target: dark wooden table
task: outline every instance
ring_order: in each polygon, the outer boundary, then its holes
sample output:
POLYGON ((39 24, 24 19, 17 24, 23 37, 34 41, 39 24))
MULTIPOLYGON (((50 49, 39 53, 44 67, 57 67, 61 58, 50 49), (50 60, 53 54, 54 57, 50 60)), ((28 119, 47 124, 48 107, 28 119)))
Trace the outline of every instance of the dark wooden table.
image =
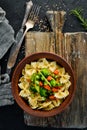
MULTIPOLYGON (((32 0, 42 6, 41 11, 39 18, 39 22, 32 31, 39 31, 43 33, 44 32, 46 33, 52 31, 52 26, 50 26, 49 22, 46 17, 46 11, 50 10, 54 10, 58 11, 63 10, 67 13, 66 18, 66 19, 64 22, 63 28, 62 31, 63 33, 70 32, 86 32, 79 22, 75 17, 69 15, 69 11, 74 8, 78 6, 79 7, 80 5, 83 9, 84 7, 84 16, 85 18, 87 14, 86 7, 87 7, 86 0, 78 0, 77 2, 74 0, 69 1, 69 0, 64 1, 62 0, 61 1, 51 0, 51 2, 47 0, 34 0, 36 1, 32 0)), ((23 112, 15 102, 14 105, 1 107, 0 110, 0 126, 1 130, 3 130, 7 128, 10 128, 10 130, 12 126, 14 126, 13 129, 28 129, 29 127, 24 124, 23 114, 24 114, 23 112)), ((13 0, 12 2, 9 0, 1 0, 0 2, 0 6, 5 10, 7 14, 6 16, 10 23, 13 27, 15 31, 15 36, 19 28, 20 28, 24 13, 25 5, 25 0, 21 0, 21 2, 17 0, 13 0)), ((66 113, 64 117, 64 115, 62 115, 64 124, 60 124, 59 128, 65 128, 60 126, 65 126, 65 127, 69 125, 70 127, 69 121, 74 122, 71 124, 74 124, 74 129, 77 128, 84 128, 85 130, 87 119, 87 113, 85 113, 86 109, 87 106, 83 106, 79 109, 79 107, 77 112, 77 114, 81 114, 81 112, 80 110, 82 107, 82 113, 81 118, 77 118, 73 118, 73 117, 72 113, 71 112, 72 118, 66 119, 67 118, 66 113), (83 126, 81 127, 81 120, 77 120, 83 118, 85 122, 84 121, 83 126), (78 122, 78 124, 77 123, 75 128, 75 122, 78 122), (79 125, 80 123, 80 127, 79 125), (78 127, 76 126, 78 125, 78 127)), ((6 65, 10 50, 9 48, 8 52, 1 60, 2 73, 4 73, 6 70, 6 65), (3 65, 4 63, 4 67, 3 65)), ((25 55, 25 40, 24 40, 21 48, 20 51, 16 65, 25 55)), ((83 95, 81 99, 82 100, 84 100, 83 103, 84 101, 83 105, 86 104, 84 99, 85 89, 82 94, 83 95)), ((60 51, 56 50, 57 53, 63 56, 65 55, 60 51)), ((60 117, 60 121, 58 117, 58 122, 62 123, 61 119, 61 115, 60 117)), ((80 93, 77 92, 77 94, 81 94, 81 85, 79 91, 80 93)), ((55 129, 59 126, 55 125, 55 121, 54 120, 54 125, 55 129)), ((77 46, 74 44, 75 45, 73 49, 77 50, 77 46)), ((70 109, 68 109, 67 114, 70 113, 70 109)), ((51 125, 47 125, 47 128, 50 128, 51 125)), ((73 66, 73 68, 78 68, 78 66, 73 66)), ((84 33, 84 37, 86 38, 86 33, 84 33)), ((58 44, 57 42, 56 47, 58 47, 58 44)), ((74 106, 77 108, 78 106, 79 105, 74 106)), ((81 60, 81 64, 83 61, 84 60, 81 60)), ((58 38, 58 35, 56 35, 57 37, 55 38, 58 38)), ((51 48, 52 50, 50 51, 55 51, 51 48)), ((76 59, 74 56, 75 60, 77 60, 79 59, 76 59)), ((69 36, 69 35, 67 37, 71 38, 69 36)), ((71 39, 74 37, 73 35, 71 39)), ((79 36, 77 36, 77 40, 78 38, 79 36)), ((32 126, 29 128, 33 128, 32 126)), ((77 35, 80 34, 78 33, 77 33, 77 35)), ((39 124, 38 127, 36 128, 39 128, 39 124)), ((60 48, 61 46, 61 45, 59 46, 60 48)), ((82 78, 78 79, 81 80, 81 79, 82 78)), ((78 95, 77 95, 77 96, 81 97, 78 95)), ((72 107, 71 107, 72 109, 74 108, 72 107)), ((52 125, 51 129, 53 127, 52 125)), ((78 41, 77 43, 79 43, 78 41)), ((79 49, 81 49, 80 47, 79 49)), ((74 60, 73 62, 75 62, 74 60)), ((51 121, 53 121, 52 119, 51 121)), ((73 127, 72 125, 71 127, 73 127)), ((68 126, 67 128, 69 128, 68 126)), ((65 57, 66 59, 66 56, 65 57)), ((86 60, 85 61, 86 63, 86 60)), ((75 117, 77 116, 74 116, 75 117)))

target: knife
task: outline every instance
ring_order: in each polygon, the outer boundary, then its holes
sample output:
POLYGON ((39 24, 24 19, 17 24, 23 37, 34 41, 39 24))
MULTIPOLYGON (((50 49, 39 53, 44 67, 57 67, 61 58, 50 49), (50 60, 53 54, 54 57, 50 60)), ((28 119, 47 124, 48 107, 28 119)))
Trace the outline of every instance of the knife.
POLYGON ((15 41, 11 49, 8 60, 7 65, 7 74, 9 70, 10 71, 13 66, 15 65, 17 57, 17 54, 15 53, 18 53, 22 43, 20 45, 20 42, 19 42, 21 38, 23 35, 25 24, 27 20, 29 13, 33 5, 32 1, 31 0, 28 2, 26 2, 26 8, 24 17, 21 27, 16 36, 15 41), (18 43, 19 43, 19 44, 18 45, 18 43))

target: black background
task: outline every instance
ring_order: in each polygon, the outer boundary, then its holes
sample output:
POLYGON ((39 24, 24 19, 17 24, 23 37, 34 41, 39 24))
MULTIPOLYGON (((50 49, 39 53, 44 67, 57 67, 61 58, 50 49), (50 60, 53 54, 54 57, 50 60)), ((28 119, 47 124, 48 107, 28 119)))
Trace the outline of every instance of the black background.
MULTIPOLYGON (((46 11, 49 10, 64 10, 67 12, 66 17, 65 24, 64 22, 63 32, 81 32, 86 31, 81 25, 77 18, 71 15, 70 14, 70 10, 75 8, 77 7, 81 7, 83 10, 83 14, 84 18, 87 18, 87 1, 85 0, 49 0, 31 0, 41 6, 41 12, 40 10, 39 20, 43 20, 44 21, 41 26, 41 30, 38 26, 38 25, 33 28, 32 31, 48 31, 42 28, 44 27, 42 26, 46 25, 50 32, 51 30, 50 26, 46 18, 46 11)), ((30 126, 26 126, 24 123, 23 114, 23 112, 15 102, 13 105, 9 106, 0 107, 0 130, 5 130, 7 129, 12 130, 16 130, 20 129, 23 130, 27 130, 31 128, 37 129, 35 128, 42 129, 59 129, 57 128, 46 128, 30 126)), ((22 22, 25 10, 25 8, 26 2, 29 0, 0 0, 0 7, 2 7, 6 12, 6 17, 9 21, 9 23, 13 28, 15 32, 15 37, 16 35, 18 30, 20 29, 22 22)), ((6 65, 8 58, 11 47, 1 60, 1 69, 2 67, 1 73, 5 73, 6 69, 6 65)), ((18 57, 16 64, 23 58, 25 54, 24 51, 24 46, 25 40, 24 40, 21 48, 18 57)), ((63 128, 61 129, 65 129, 67 128, 63 128)), ((86 130, 87 128, 83 128, 86 130)), ((13 67, 12 72, 14 69, 13 67)), ((75 129, 77 128, 72 128, 75 129)))

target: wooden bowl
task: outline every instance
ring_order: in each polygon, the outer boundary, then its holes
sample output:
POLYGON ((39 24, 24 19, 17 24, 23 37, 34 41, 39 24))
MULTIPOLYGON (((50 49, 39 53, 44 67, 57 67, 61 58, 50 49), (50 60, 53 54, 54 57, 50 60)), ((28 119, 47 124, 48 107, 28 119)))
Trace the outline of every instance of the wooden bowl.
POLYGON ((19 63, 15 69, 12 76, 12 91, 14 98, 19 106, 25 111, 29 114, 30 114, 34 116, 42 117, 46 117, 53 116, 60 113, 66 109, 66 107, 68 107, 73 99, 75 92, 76 88, 76 84, 74 75, 73 71, 71 67, 63 58, 56 54, 47 52, 38 52, 40 53, 35 53, 30 55, 26 57, 22 60, 19 63), (59 106, 53 109, 48 111, 38 110, 34 110, 24 101, 22 97, 19 96, 19 89, 18 84, 20 76, 21 76, 22 70, 25 66, 27 63, 31 63, 31 61, 36 61, 41 58, 46 58, 50 60, 55 61, 62 66, 63 66, 70 76, 71 85, 69 90, 69 94, 62 104, 59 106))

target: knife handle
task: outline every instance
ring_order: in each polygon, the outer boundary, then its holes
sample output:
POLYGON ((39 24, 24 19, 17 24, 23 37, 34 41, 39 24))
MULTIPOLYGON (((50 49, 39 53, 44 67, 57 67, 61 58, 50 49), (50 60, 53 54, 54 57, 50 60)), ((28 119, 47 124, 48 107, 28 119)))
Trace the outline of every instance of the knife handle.
POLYGON ((11 49, 8 61, 7 65, 7 69, 10 69, 15 65, 16 61, 20 48, 21 47, 16 44, 18 43, 14 43, 11 49))
POLYGON ((15 65, 18 54, 22 43, 25 35, 28 30, 29 29, 26 29, 21 38, 19 42, 17 43, 16 44, 17 41, 14 43, 11 49, 8 61, 7 66, 8 69, 10 69, 15 65))

